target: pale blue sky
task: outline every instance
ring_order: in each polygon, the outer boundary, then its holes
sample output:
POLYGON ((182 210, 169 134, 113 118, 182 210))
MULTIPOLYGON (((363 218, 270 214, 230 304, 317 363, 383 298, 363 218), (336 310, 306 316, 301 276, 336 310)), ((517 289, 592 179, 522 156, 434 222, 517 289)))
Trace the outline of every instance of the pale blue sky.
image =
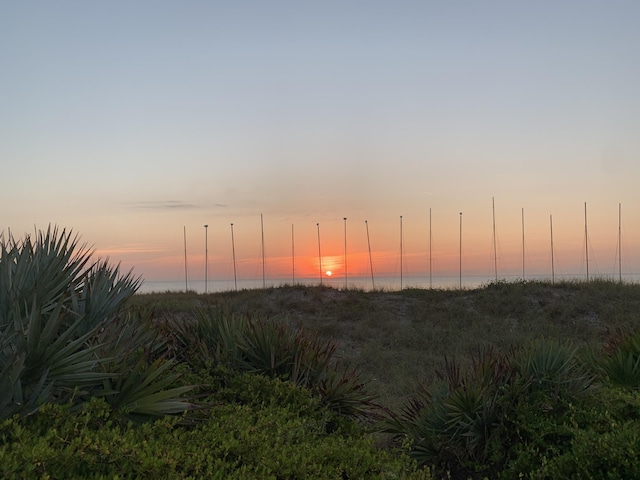
POLYGON ((614 255, 618 202, 623 203, 629 269, 640 269, 640 134, 640 3, 633 1, 272 2, 84 1, 0 1, 0 227, 18 234, 54 223, 74 229, 99 250, 149 278, 179 278, 183 227, 189 230, 194 259, 203 252, 202 224, 210 224, 212 257, 228 258, 228 225, 235 221, 240 251, 250 260, 260 252, 254 241, 260 213, 267 219, 269 254, 286 258, 291 224, 299 231, 300 252, 313 253, 316 222, 322 222, 338 256, 343 216, 353 222, 352 250, 364 252, 363 220, 368 218, 380 251, 395 250, 398 215, 406 218, 408 242, 417 256, 423 254, 428 210, 433 208, 442 269, 450 269, 447 259, 457 247, 458 211, 465 211, 466 246, 480 269, 486 265, 491 237, 491 197, 496 198, 505 269, 518 264, 521 207, 528 212, 531 254, 543 270, 550 213, 558 220, 559 248, 566 248, 567 268, 583 237, 583 204, 589 202, 591 238, 606 271, 614 255))

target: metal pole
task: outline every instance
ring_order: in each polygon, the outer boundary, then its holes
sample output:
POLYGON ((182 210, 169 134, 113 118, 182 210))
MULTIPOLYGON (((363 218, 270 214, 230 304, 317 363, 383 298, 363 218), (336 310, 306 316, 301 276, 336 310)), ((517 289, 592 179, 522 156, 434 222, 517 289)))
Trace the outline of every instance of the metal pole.
POLYGON ((524 212, 524 208, 522 208, 522 276, 523 282, 525 279, 525 233, 524 212))
POLYGON ((497 262, 497 245, 496 247, 497 241, 496 235, 495 212, 495 201, 493 196, 492 198, 492 202, 493 222, 493 241, 494 259, 494 263, 495 281, 497 282, 498 277, 497 262))
POLYGON ((186 227, 185 225, 183 229, 184 231, 184 246, 185 266, 185 292, 189 291, 188 290, 188 277, 187 260, 187 256, 186 235, 186 227))
POLYGON ((553 234, 553 228, 552 215, 550 215, 550 223, 551 243, 551 257, 552 277, 552 284, 556 283, 555 282, 554 260, 554 255, 553 234))
POLYGON ((208 291, 208 225, 206 224, 204 225, 205 229, 205 295, 208 291))
POLYGON ((372 289, 374 289, 375 291, 375 286, 373 268, 372 257, 371 253, 370 238, 369 234, 368 223, 366 219, 365 221, 366 230, 367 234, 368 250, 369 254, 370 266, 372 285, 372 289))
POLYGON ((292 224, 291 227, 292 248, 292 284, 295 285, 295 258, 294 237, 294 224, 292 224))
POLYGON ((234 234, 233 223, 230 223, 231 227, 232 247, 232 254, 234 273, 234 283, 235 289, 237 292, 237 275, 236 262, 235 249, 234 234))
POLYGON ((263 288, 266 288, 265 271, 265 257, 264 236, 263 215, 261 212, 260 216, 261 222, 261 235, 262 243, 261 241, 262 259, 262 272, 263 288))
POLYGON ((343 217, 344 223, 344 263, 345 285, 345 289, 349 288, 348 287, 348 279, 347 258, 347 217, 343 217))
POLYGON ((321 251, 320 236, 320 232, 319 223, 317 223, 317 227, 318 245, 319 271, 320 283, 321 287, 323 283, 322 276, 322 262, 321 251))
POLYGON ((430 289, 432 289, 433 288, 432 283, 432 212, 430 207, 429 212, 429 281, 430 289))
POLYGON ((400 290, 404 289, 403 288, 403 226, 402 221, 403 217, 401 215, 400 217, 400 290))
POLYGON ((459 236, 459 288, 462 289, 462 212, 460 212, 460 221, 459 219, 460 226, 459 231, 460 229, 459 236))
POLYGON ((618 251, 619 257, 618 255, 619 271, 619 281, 622 282, 621 260, 621 203, 619 203, 619 218, 618 247, 618 251))
POLYGON ((587 204, 586 201, 584 206, 585 226, 585 247, 586 269, 586 277, 587 283, 589 280, 589 268, 588 247, 588 239, 587 218, 587 204))

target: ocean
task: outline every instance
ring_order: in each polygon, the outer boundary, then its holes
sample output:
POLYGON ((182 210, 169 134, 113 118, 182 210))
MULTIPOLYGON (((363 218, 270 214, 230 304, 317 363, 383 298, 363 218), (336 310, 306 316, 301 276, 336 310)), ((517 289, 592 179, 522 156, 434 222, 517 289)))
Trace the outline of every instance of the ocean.
MULTIPOLYGON (((495 281, 495 276, 487 275, 465 275, 460 280, 460 276, 430 276, 390 277, 374 277, 373 282, 371 277, 348 277, 345 282, 345 277, 322 277, 322 285, 338 289, 358 289, 368 291, 375 289, 391 291, 396 291, 407 288, 464 289, 470 289, 477 288, 495 281)), ((176 292, 193 291, 200 293, 213 292, 268 288, 294 284, 312 286, 321 284, 320 277, 313 278, 265 279, 238 279, 237 284, 233 279, 229 280, 212 279, 207 281, 205 286, 205 280, 188 280, 185 285, 185 280, 163 281, 144 281, 137 293, 159 293, 172 291, 176 292)), ((559 275, 555 274, 555 281, 575 280, 579 281, 586 280, 585 275, 559 275)), ((622 280, 626 283, 640 283, 640 274, 622 274, 622 280)), ((551 275, 527 275, 525 280, 538 281, 552 281, 551 275)), ((521 276, 514 275, 510 276, 498 276, 498 281, 517 282, 522 280, 521 276)), ((618 275, 597 275, 590 278, 618 281, 618 275)))

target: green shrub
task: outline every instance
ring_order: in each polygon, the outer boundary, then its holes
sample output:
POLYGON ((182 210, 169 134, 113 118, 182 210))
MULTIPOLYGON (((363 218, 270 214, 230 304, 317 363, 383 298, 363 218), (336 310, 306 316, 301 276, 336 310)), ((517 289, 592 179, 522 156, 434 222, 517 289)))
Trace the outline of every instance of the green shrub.
MULTIPOLYGON (((34 415, 26 418, 13 417, 0 423, 0 476, 9 480, 29 477, 81 479, 88 478, 167 478, 175 479, 198 478, 240 479, 247 478, 285 478, 352 479, 387 478, 429 479, 428 472, 417 470, 407 456, 399 452, 382 451, 375 447, 370 437, 354 432, 349 436, 327 432, 323 409, 304 390, 298 389, 298 394, 288 395, 289 405, 268 402, 264 405, 228 403, 218 403, 208 410, 206 421, 191 426, 180 424, 179 417, 169 417, 139 425, 130 423, 125 425, 111 417, 109 405, 95 398, 79 411, 71 411, 69 406, 47 405, 34 415), (309 402, 315 402, 316 408, 308 409, 309 402)), ((265 378, 245 376, 243 382, 255 384, 250 388, 240 388, 246 393, 253 388, 263 391, 265 378)), ((278 391, 297 388, 291 384, 267 380, 278 391)))
POLYGON ((574 404, 570 404, 559 414, 546 412, 537 405, 522 400, 514 409, 513 414, 505 423, 511 443, 506 452, 507 459, 498 477, 508 479, 522 476, 535 479, 556 478, 594 479, 603 478, 619 479, 638 478, 640 467, 636 460, 640 454, 640 440, 638 435, 640 424, 640 398, 637 394, 626 392, 618 388, 604 387, 592 391, 589 396, 574 404))

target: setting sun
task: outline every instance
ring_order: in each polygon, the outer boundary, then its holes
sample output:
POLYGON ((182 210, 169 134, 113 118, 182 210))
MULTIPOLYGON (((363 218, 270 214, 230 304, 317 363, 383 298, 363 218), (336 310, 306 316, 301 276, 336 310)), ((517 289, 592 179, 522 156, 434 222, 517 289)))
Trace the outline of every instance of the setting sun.
POLYGON ((328 270, 327 272, 326 270, 326 275, 329 276, 331 276, 332 275, 332 271, 328 270))

